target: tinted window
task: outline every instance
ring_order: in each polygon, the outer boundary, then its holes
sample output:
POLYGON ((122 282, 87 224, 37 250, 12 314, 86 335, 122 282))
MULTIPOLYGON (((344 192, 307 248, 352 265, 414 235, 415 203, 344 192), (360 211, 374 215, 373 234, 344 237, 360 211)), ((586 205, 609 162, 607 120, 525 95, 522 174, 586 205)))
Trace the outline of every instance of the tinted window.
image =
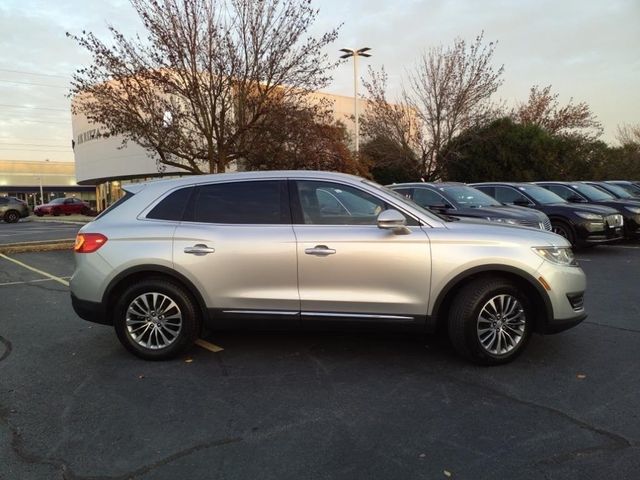
POLYGON ((388 207, 385 202, 368 193, 349 186, 327 182, 309 181, 297 181, 296 184, 303 218, 302 223, 320 225, 377 225, 377 215, 388 207))
POLYGON ((411 198, 412 189, 410 188, 395 188, 392 190, 403 196, 409 198, 411 198))
POLYGON ((65 199, 63 198, 57 198, 59 199, 55 199, 49 202, 51 204, 57 205, 59 204, 63 204, 65 201, 65 199))
POLYGON ((575 196, 580 196, 574 192, 570 189, 564 186, 558 185, 550 185, 545 187, 565 200, 575 196))
POLYGON ((522 194, 514 189, 510 187, 501 187, 497 186, 495 189, 495 196, 498 201, 502 203, 509 204, 515 204, 516 201, 518 201, 526 203, 530 203, 528 199, 522 194))
POLYGON ((246 181, 244 182, 220 183, 201 186, 196 188, 189 219, 197 222, 231 224, 281 224, 290 223, 284 182, 278 181, 246 181))
POLYGON ((184 212, 194 187, 189 187, 177 190, 173 192, 166 197, 151 210, 147 216, 150 219, 155 219, 179 221, 182 220, 184 212))
POLYGON ((442 206, 449 203, 439 194, 429 189, 425 188, 415 188, 414 192, 413 197, 414 202, 421 206, 425 208, 436 206, 442 206))

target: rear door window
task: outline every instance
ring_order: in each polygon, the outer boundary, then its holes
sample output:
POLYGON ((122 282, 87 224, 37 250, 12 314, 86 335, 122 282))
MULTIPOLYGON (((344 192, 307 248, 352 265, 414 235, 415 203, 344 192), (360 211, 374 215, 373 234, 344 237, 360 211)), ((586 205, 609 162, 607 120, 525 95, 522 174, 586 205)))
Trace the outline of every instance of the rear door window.
POLYGON ((248 181, 210 184, 197 187, 184 220, 205 223, 228 224, 287 224, 291 223, 286 182, 278 180, 267 180, 263 181, 248 181))

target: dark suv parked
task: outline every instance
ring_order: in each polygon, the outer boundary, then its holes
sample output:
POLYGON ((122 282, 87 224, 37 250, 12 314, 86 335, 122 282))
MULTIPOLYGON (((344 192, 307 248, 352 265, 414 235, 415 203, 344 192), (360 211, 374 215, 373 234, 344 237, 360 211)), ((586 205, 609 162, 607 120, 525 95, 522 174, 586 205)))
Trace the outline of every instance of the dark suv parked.
POLYGON ((608 181, 605 183, 618 186, 624 188, 627 192, 636 197, 640 197, 640 182, 634 181, 615 180, 613 181, 608 181))
POLYGON ((539 185, 557 194, 569 202, 576 203, 586 203, 607 206, 616 209, 624 218, 624 234, 625 238, 632 239, 637 238, 640 234, 640 201, 617 199, 611 195, 591 185, 581 182, 548 182, 535 182, 539 185))
POLYGON ((568 202, 554 193, 542 187, 526 183, 493 182, 470 185, 493 197, 501 203, 524 206, 537 209, 545 213, 550 218, 553 232, 566 238, 576 247, 614 242, 621 239, 623 235, 623 217, 613 208, 598 205, 580 204, 574 204, 568 202))
POLYGON ((9 223, 14 223, 18 222, 20 218, 24 218, 29 216, 29 209, 27 203, 17 198, 6 196, 0 196, 0 218, 9 223))
POLYGON ((461 218, 476 218, 501 223, 536 228, 544 230, 551 230, 551 224, 547 216, 534 210, 518 206, 504 206, 493 198, 478 190, 464 184, 450 182, 452 183, 410 183, 389 185, 391 189, 406 196, 422 207, 438 213, 461 218))
POLYGON ((584 183, 586 183, 602 190, 609 194, 618 199, 626 199, 636 201, 640 201, 640 194, 638 195, 631 193, 621 186, 601 181, 588 181, 584 183))

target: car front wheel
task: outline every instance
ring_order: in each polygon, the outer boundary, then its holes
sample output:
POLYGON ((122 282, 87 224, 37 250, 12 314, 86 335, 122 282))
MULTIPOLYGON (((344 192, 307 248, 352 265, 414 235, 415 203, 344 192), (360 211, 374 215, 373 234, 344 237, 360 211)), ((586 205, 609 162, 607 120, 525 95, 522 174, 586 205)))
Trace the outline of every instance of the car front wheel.
POLYGON ((467 285, 456 295, 449 313, 448 324, 449 334, 453 345, 457 352, 473 362, 484 365, 495 365, 510 362, 522 352, 530 336, 533 324, 534 312, 527 297, 516 284, 505 279, 492 279, 482 278, 474 281, 467 285))
POLYGON ((172 358, 183 352, 193 343, 200 333, 200 319, 196 305, 191 296, 183 287, 169 280, 158 278, 151 278, 129 286, 120 297, 115 306, 113 321, 118 338, 125 348, 139 357, 150 360, 163 360, 172 358))

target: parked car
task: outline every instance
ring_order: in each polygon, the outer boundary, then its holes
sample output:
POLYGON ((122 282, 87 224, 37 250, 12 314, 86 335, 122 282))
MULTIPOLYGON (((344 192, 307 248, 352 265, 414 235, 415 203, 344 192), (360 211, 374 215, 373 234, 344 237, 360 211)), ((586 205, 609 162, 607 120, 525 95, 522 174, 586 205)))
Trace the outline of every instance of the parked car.
POLYGON ((37 206, 34 210, 34 212, 37 216, 41 216, 50 214, 54 216, 58 216, 62 214, 67 215, 76 214, 89 215, 91 212, 91 207, 88 203, 76 198, 70 197, 72 198, 57 198, 45 204, 37 206))
POLYGON ((552 227, 552 231, 564 237, 576 247, 581 247, 614 242, 623 238, 623 216, 615 209, 599 205, 570 203, 552 192, 542 187, 528 183, 500 182, 489 182, 470 185, 491 196, 501 203, 529 207, 542 211, 549 217, 552 227))
POLYGON ((482 192, 470 186, 460 183, 406 183, 388 186, 393 190, 409 198, 422 207, 441 214, 449 215, 460 218, 474 218, 507 224, 537 228, 545 230, 551 230, 551 223, 545 214, 532 209, 519 206, 508 206, 504 205, 482 192))
POLYGON ((25 218, 29 216, 29 208, 27 203, 14 197, 8 196, 0 196, 0 218, 7 223, 17 223, 21 218, 25 218))
POLYGON ((640 197, 640 182, 636 181, 624 181, 617 180, 613 181, 608 181, 605 183, 616 185, 621 187, 625 189, 629 193, 636 197, 640 197))
POLYGON ((587 203, 597 205, 602 205, 616 209, 624 218, 624 237, 628 239, 636 239, 640 234, 640 201, 635 201, 623 199, 616 199, 611 195, 591 185, 581 182, 535 182, 539 185, 555 193, 569 202, 574 203, 587 203))
POLYGON ((238 328, 249 325, 265 328, 390 327, 403 331, 432 332, 439 327, 446 328, 457 352, 480 365, 506 363, 522 352, 532 332, 552 333, 568 329, 586 318, 582 297, 587 283, 567 240, 550 232, 499 224, 447 221, 386 188, 355 176, 327 172, 293 171, 207 175, 123 186, 127 195, 78 232, 75 248, 76 267, 70 282, 71 301, 77 314, 86 320, 113 325, 120 341, 129 351, 145 359, 166 359, 182 353, 199 335, 204 322, 214 328, 238 328), (357 199, 360 208, 336 210, 331 197, 357 199))
POLYGON ((586 181, 585 183, 593 186, 602 190, 611 195, 615 198, 620 199, 626 199, 636 201, 640 201, 640 197, 635 195, 624 188, 620 186, 606 182, 602 181, 586 181))

